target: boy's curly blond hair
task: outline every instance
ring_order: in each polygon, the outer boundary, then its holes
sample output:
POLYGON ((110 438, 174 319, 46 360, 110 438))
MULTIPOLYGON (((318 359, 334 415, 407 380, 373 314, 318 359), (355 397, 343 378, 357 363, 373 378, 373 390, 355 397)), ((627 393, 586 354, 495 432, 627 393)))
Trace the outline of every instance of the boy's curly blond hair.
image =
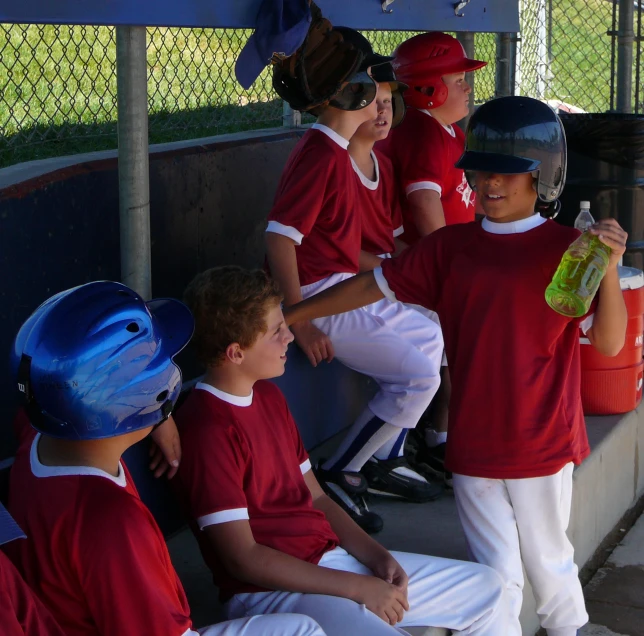
POLYGON ((224 266, 209 269, 197 275, 188 286, 184 295, 184 300, 194 315, 195 329, 192 344, 199 359, 206 367, 216 366, 224 359, 226 348, 232 343, 238 343, 243 350, 252 346, 260 335, 267 331, 266 314, 273 307, 281 302, 283 297, 275 282, 263 270, 249 270, 235 266, 224 266))

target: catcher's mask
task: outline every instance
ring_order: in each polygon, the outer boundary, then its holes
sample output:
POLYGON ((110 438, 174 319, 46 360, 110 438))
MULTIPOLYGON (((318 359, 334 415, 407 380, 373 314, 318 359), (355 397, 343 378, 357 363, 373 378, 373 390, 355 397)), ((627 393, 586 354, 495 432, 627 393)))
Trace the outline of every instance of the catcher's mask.
POLYGON ((363 108, 374 100, 377 90, 377 86, 374 81, 361 67, 365 57, 363 53, 334 29, 329 21, 323 17, 318 7, 311 2, 312 22, 303 44, 293 55, 286 57, 277 54, 273 56, 273 86, 277 93, 295 110, 308 111, 322 105, 330 104, 343 110, 355 110, 363 108))

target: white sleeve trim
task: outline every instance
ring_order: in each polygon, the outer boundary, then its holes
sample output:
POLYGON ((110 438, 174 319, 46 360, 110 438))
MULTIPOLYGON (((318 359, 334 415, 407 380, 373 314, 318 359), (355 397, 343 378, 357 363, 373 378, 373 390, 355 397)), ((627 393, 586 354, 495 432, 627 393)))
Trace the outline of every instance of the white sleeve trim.
POLYGON ((418 182, 412 183, 406 187, 405 192, 407 197, 413 192, 420 190, 429 190, 437 192, 439 196, 442 195, 442 190, 441 186, 434 182, 428 181, 420 181, 418 182))
POLYGON ((287 226, 273 220, 270 220, 265 231, 279 234, 287 237, 293 240, 297 245, 301 245, 304 235, 295 228, 291 226, 287 226))
POLYGON ((229 509, 210 514, 197 518, 197 523, 201 531, 206 527, 211 525, 215 525, 228 522, 240 520, 249 520, 248 508, 238 508, 236 509, 229 509))
POLYGON ((200 634, 190 628, 189 629, 185 631, 182 635, 183 636, 200 636, 200 634))
POLYGON ((585 335, 589 331, 593 324, 594 320, 594 313, 589 315, 580 323, 580 328, 585 335))
POLYGON ((373 271, 376 282, 381 291, 387 299, 393 302, 397 302, 397 299, 394 293, 389 286, 383 274, 381 267, 376 267, 373 271))
POLYGON ((393 233, 393 237, 396 238, 404 233, 404 228, 401 224, 397 229, 394 229, 393 233))
POLYGON ((310 471, 312 467, 311 464, 310 459, 306 459, 301 465, 300 463, 300 468, 302 475, 303 475, 310 471))

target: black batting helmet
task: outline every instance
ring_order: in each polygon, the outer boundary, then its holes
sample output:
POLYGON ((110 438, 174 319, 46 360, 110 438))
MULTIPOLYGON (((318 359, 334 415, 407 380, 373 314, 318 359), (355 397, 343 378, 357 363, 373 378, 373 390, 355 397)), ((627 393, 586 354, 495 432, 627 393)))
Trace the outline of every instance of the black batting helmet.
POLYGON ((545 216, 555 216, 560 206, 557 200, 563 189, 566 177, 567 155, 565 133, 561 121, 552 108, 537 99, 520 96, 510 96, 495 99, 480 106, 471 117, 467 127, 465 151, 455 166, 464 170, 472 187, 472 180, 467 171, 480 171, 504 174, 534 173, 538 197, 537 210, 545 216))

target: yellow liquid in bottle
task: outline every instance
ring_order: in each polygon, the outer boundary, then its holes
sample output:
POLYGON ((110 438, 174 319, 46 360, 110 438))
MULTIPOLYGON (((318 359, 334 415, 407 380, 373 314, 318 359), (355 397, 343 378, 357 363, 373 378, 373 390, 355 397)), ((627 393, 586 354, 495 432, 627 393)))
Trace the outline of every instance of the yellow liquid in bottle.
POLYGON ((607 268, 610 254, 610 248, 601 242, 598 237, 588 232, 585 232, 575 240, 564 254, 552 280, 546 289, 545 295, 546 301, 552 309, 565 316, 576 317, 585 315, 588 311, 607 268))

